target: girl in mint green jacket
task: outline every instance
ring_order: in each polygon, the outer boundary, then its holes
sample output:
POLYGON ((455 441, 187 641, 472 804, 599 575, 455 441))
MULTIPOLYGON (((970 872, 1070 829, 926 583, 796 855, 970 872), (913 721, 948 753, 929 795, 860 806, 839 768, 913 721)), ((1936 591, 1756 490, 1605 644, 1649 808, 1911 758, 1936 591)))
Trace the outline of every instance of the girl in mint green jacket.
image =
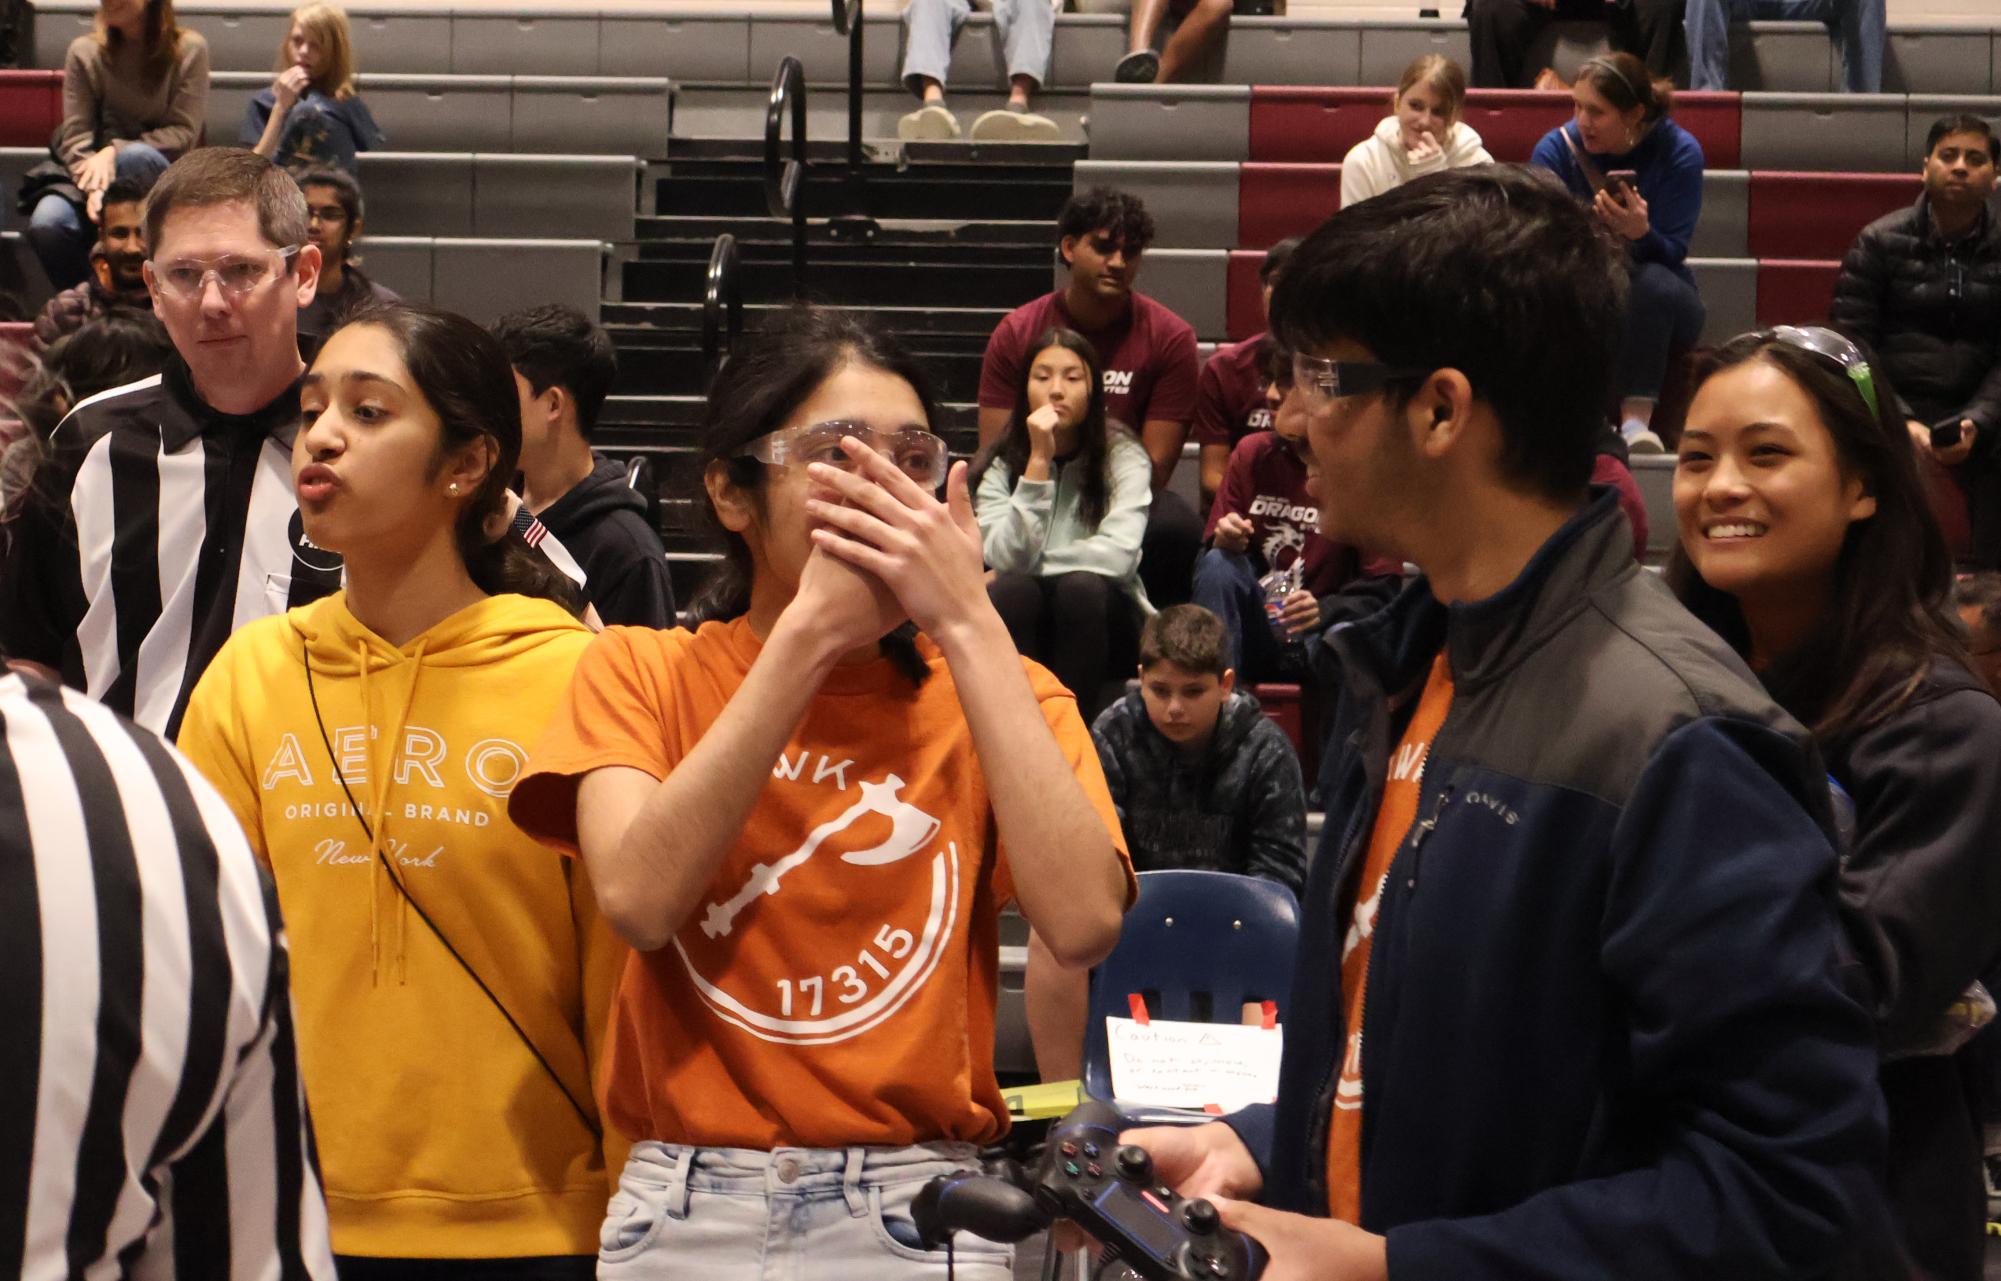
POLYGON ((1052 328, 1037 341, 1005 432, 983 449, 972 468, 976 512, 991 577, 989 590, 1021 653, 1042 662, 1076 694, 1087 719, 1114 696, 1128 669, 1135 660, 1139 623, 1153 612, 1137 574, 1152 491, 1150 458, 1129 429, 1106 418, 1099 358, 1089 341, 1069 329, 1052 328))

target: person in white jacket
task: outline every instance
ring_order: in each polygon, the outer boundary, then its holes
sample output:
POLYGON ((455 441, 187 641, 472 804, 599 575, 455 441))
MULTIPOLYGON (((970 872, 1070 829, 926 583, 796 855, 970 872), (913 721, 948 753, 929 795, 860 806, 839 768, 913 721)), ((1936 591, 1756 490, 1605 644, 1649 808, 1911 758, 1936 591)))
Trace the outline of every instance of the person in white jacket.
POLYGON ((1439 54, 1426 54, 1410 63, 1391 98, 1392 114, 1380 122, 1371 136, 1350 149, 1343 161, 1340 204, 1345 207, 1392 189, 1421 175, 1494 161, 1476 130, 1460 120, 1467 90, 1466 72, 1454 61, 1439 54))
POLYGON ((1044 663, 1076 696, 1088 719, 1107 701, 1101 695, 1107 673, 1130 671, 1137 649, 1139 625, 1153 610, 1138 574, 1142 538, 1152 494, 1150 458, 1134 433, 1106 416, 1100 357, 1087 339, 1069 329, 1051 328, 1035 341, 1007 428, 975 459, 969 478, 994 602, 1021 653, 1044 663))

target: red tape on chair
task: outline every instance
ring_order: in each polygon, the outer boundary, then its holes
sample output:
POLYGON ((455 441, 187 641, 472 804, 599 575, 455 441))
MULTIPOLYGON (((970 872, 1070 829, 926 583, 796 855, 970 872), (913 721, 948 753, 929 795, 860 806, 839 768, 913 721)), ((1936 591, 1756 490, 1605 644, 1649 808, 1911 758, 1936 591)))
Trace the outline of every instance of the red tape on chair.
POLYGON ((1135 1022, 1142 1026, 1150 1025, 1150 1018, 1144 998, 1139 992, 1129 993, 1128 999, 1131 1016, 1135 1022))

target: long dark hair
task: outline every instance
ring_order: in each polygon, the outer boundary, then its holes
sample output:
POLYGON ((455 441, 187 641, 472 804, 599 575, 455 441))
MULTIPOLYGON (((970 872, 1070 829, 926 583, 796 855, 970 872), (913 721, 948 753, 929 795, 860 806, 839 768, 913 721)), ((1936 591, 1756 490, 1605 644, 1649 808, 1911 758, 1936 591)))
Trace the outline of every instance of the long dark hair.
MULTIPOLYGON (((1845 474, 1859 478, 1877 503, 1873 516, 1851 522, 1832 570, 1832 605, 1804 646, 1777 658, 1760 676, 1774 698, 1825 743, 1838 742, 1893 713, 1907 702, 1940 657, 1967 662, 1951 602, 1951 556, 1931 510, 1896 397, 1878 373, 1873 384, 1881 411, 1873 416, 1848 375, 1832 361, 1761 332, 1741 336, 1700 359, 1693 388, 1727 370, 1759 359, 1779 369, 1813 400, 1845 474)), ((1737 599, 1703 581, 1683 547, 1677 544, 1666 571, 1667 583, 1684 604, 1742 654, 1749 653, 1750 634, 1737 599)))
POLYGON ((574 614, 582 612, 581 596, 571 581, 535 552, 511 529, 497 541, 486 538, 486 525, 506 509, 507 488, 518 467, 522 441, 519 408, 511 367, 498 341, 482 327, 457 314, 425 306, 398 303, 360 309, 341 326, 366 325, 382 328, 395 340, 418 391, 440 420, 439 463, 450 453, 488 437, 495 443, 495 458, 479 488, 461 508, 453 530, 455 545, 475 585, 490 595, 512 593, 552 600, 574 614))
POLYGON ((1092 342, 1069 328, 1051 327, 1030 346, 1014 389, 1014 406, 1004 432, 982 449, 971 466, 968 483, 975 491, 988 468, 998 459, 1007 467, 1011 487, 1019 482, 1030 455, 1028 386, 1036 358, 1054 346, 1076 353, 1086 367, 1090 397, 1077 427, 1076 444, 1083 464, 1079 513, 1088 528, 1095 530, 1106 514, 1110 497, 1109 458, 1110 443, 1103 387, 1102 363, 1092 342))
MULTIPOLYGON (((775 313, 752 339, 746 350, 728 360, 709 395, 704 415, 694 498, 709 537, 720 545, 724 557, 703 584, 687 611, 693 624, 738 618, 750 610, 754 565, 745 539, 721 525, 701 480, 712 464, 721 462, 732 485, 761 506, 766 473, 761 461, 736 456, 744 447, 775 430, 830 377, 848 364, 872 368, 901 379, 911 387, 922 407, 926 427, 935 430, 939 408, 928 377, 913 355, 897 340, 862 314, 828 307, 798 306, 775 313)), ((882 639, 883 653, 915 683, 921 684, 930 671, 914 646, 915 627, 906 624, 882 639)))

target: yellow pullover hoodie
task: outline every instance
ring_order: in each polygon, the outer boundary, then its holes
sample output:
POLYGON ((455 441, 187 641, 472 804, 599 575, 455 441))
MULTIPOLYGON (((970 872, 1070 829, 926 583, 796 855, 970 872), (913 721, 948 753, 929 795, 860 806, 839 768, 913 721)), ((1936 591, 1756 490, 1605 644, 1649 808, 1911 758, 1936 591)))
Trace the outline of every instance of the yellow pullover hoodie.
POLYGON ((178 744, 224 795, 275 879, 290 940, 299 1055, 317 1137, 336 1253, 363 1256, 477 1258, 595 1254, 609 1192, 604 1153, 563 1091, 598 1125, 592 1070, 623 949, 598 915, 581 866, 528 838, 507 818, 507 799, 591 635, 557 605, 516 595, 493 596, 457 612, 401 648, 388 644, 353 617, 342 593, 239 629, 209 666, 193 693, 178 744), (547 1070, 425 922, 425 914, 505 1007, 548 1064, 547 1070))

